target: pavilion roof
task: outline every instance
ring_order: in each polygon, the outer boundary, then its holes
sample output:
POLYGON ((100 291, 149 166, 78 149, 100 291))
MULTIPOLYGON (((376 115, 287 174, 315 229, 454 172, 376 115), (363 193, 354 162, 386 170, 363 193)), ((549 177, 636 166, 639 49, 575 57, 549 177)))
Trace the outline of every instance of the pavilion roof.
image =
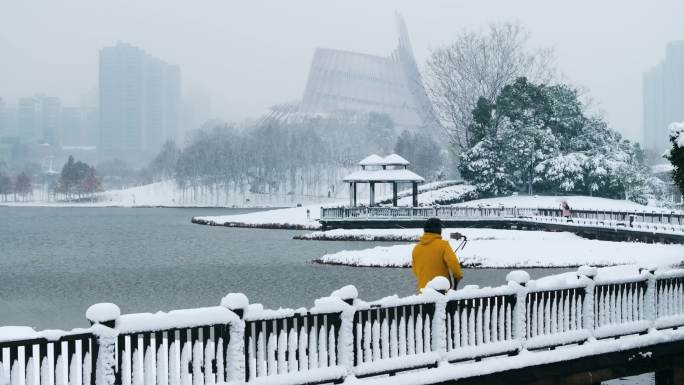
POLYGON ((398 155, 393 153, 385 157, 384 158, 376 154, 373 154, 365 158, 359 162, 359 165, 364 166, 407 166, 411 163, 404 158, 398 155))
POLYGON ((410 162, 404 158, 394 153, 387 156, 383 159, 383 164, 386 165, 396 166, 397 165, 402 165, 406 166, 410 164, 410 162))
POLYGON ((344 182, 424 182, 425 179, 411 171, 406 169, 381 169, 379 170, 361 170, 354 172, 343 179, 344 182))
POLYGON ((376 154, 373 154, 368 156, 359 162, 359 165, 364 166, 372 166, 383 165, 384 158, 381 157, 376 154))

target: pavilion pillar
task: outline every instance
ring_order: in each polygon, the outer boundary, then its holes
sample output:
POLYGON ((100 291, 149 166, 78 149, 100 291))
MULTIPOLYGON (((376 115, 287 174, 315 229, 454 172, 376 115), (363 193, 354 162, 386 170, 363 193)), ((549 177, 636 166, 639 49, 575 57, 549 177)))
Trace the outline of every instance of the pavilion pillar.
POLYGON ((394 207, 397 207, 398 199, 397 200, 398 194, 397 182, 394 182, 392 183, 393 187, 393 197, 392 202, 394 207))
POLYGON ((413 182, 412 185, 412 193, 413 207, 417 207, 418 205, 418 186, 417 182, 413 182))
POLYGON ((370 182, 370 193, 369 206, 371 207, 375 205, 375 184, 374 182, 370 182))
POLYGON ((353 185, 352 192, 352 206, 355 207, 357 206, 357 184, 358 183, 354 182, 351 184, 353 185))
POLYGON ((350 207, 354 207, 355 206, 354 201, 354 193, 353 182, 350 182, 349 185, 349 203, 350 207))

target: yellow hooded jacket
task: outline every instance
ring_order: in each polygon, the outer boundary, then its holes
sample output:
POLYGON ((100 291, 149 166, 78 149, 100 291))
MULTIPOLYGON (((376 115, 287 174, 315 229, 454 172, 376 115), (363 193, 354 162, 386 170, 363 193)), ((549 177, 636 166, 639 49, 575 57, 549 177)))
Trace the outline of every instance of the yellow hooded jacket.
POLYGON ((432 233, 424 233, 419 242, 414 248, 412 254, 412 269, 417 280, 417 287, 419 292, 423 288, 436 276, 443 276, 449 279, 450 270, 456 280, 460 280, 463 276, 458 258, 447 241, 442 239, 441 235, 432 233))

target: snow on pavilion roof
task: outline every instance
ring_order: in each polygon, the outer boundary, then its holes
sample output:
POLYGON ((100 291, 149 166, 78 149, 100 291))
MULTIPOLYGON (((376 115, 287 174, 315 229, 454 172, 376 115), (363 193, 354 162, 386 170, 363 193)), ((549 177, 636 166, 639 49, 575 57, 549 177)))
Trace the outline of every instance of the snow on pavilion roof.
POLYGON ((409 161, 402 157, 394 153, 387 156, 383 159, 384 165, 409 165, 410 163, 409 161))
POLYGON ((381 169, 379 170, 361 170, 354 172, 342 179, 345 182, 424 182, 425 179, 411 171, 406 169, 381 169))
POLYGON ((358 164, 362 166, 370 166, 383 165, 384 159, 376 154, 373 154, 368 156, 359 162, 358 164))
POLYGON ((411 163, 404 158, 394 153, 385 157, 381 157, 376 154, 373 154, 361 160, 358 164, 362 166, 396 166, 400 165, 403 166, 407 166, 411 163))

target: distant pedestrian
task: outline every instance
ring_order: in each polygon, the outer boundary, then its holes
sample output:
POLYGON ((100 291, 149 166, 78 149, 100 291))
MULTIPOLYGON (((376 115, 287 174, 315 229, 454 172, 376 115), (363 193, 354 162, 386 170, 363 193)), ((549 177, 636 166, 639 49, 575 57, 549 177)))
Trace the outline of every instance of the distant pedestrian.
POLYGON ((306 211, 307 221, 311 220, 310 219, 310 211, 308 208, 306 211))
POLYGON ((568 220, 566 221, 571 221, 571 212, 570 207, 567 201, 562 201, 561 205, 562 217, 566 218, 568 220))
POLYGON ((412 269, 417 281, 417 288, 419 292, 434 278, 441 275, 450 281, 452 290, 455 289, 463 276, 459 260, 450 245, 448 241, 442 239, 441 235, 442 229, 442 224, 440 218, 431 218, 426 221, 424 228, 424 233, 420 239, 418 244, 414 247, 412 254, 412 269))

